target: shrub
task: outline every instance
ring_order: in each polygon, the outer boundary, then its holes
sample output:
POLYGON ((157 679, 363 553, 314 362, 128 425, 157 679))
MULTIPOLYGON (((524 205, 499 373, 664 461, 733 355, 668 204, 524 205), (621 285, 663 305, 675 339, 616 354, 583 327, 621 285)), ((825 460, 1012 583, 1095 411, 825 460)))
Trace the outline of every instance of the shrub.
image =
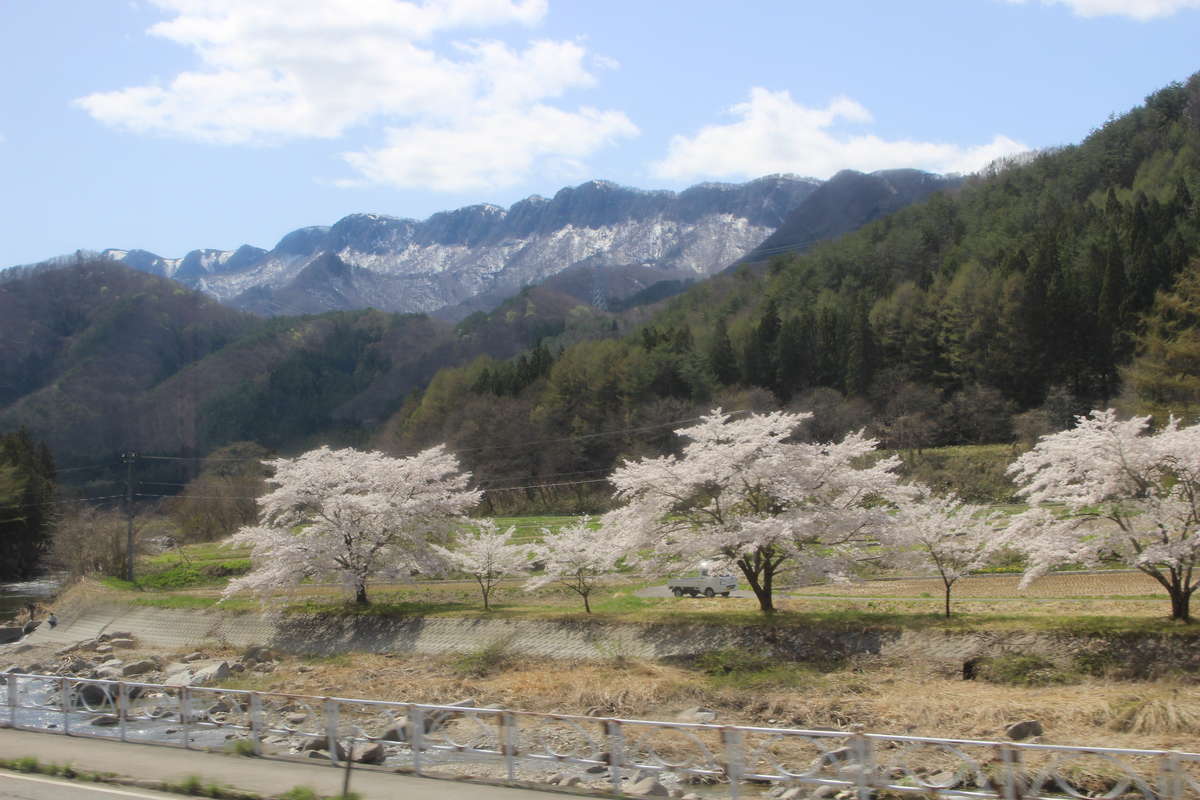
POLYGON ((1005 654, 982 661, 978 668, 978 676, 991 683, 1028 687, 1072 683, 1077 682, 1077 676, 1070 672, 1062 670, 1049 660, 1037 655, 1005 654))
POLYGON ((23 757, 15 760, 12 765, 14 770, 25 773, 36 773, 40 771, 40 767, 39 760, 35 757, 23 757))
POLYGON ((279 800, 320 800, 320 796, 311 787, 303 786, 296 786, 279 796, 279 800))
POLYGON ((226 743, 225 749, 231 754, 244 757, 253 757, 257 755, 254 744, 250 739, 235 739, 226 743))
POLYGON ((479 649, 458 655, 453 659, 452 666, 455 672, 466 677, 484 677, 495 672, 502 670, 511 662, 512 658, 509 647, 509 640, 501 639, 490 643, 479 649))

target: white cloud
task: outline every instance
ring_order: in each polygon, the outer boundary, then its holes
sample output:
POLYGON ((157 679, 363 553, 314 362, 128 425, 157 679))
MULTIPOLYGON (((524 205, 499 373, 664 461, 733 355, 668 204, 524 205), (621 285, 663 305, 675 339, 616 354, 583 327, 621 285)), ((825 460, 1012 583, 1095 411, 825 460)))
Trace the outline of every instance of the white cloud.
POLYGON ((840 123, 872 123, 871 113, 856 101, 844 97, 836 98, 824 108, 810 108, 794 102, 787 91, 774 92, 758 87, 751 89, 749 102, 737 104, 727 111, 736 120, 727 124, 706 126, 693 136, 673 136, 666 157, 650 167, 657 177, 680 180, 703 177, 742 178, 786 171, 825 179, 845 168, 868 171, 909 166, 937 172, 969 172, 978 170, 996 158, 1028 150, 1027 146, 999 134, 986 144, 964 147, 956 144, 884 139, 871 134, 850 134, 840 130, 840 123))
POLYGON ((619 111, 570 110, 548 105, 571 90, 595 84, 587 63, 610 66, 573 41, 534 41, 520 50, 494 40, 452 38, 500 25, 534 25, 546 15, 545 0, 324 0, 152 0, 172 17, 151 27, 150 33, 194 50, 201 66, 178 74, 168 81, 87 95, 76 102, 101 123, 139 133, 164 135, 220 144, 273 144, 297 138, 336 139, 358 125, 387 125, 388 145, 344 155, 365 181, 448 190, 516 181, 540 159, 582 158, 616 138, 637 133, 631 122, 619 111), (499 130, 501 123, 535 135, 522 139, 499 130), (553 119, 558 127, 549 131, 534 130, 534 121, 553 119), (403 166, 415 151, 434 162, 403 166), (429 138, 440 138, 442 150, 428 145, 429 138))
POLYGON ((544 105, 536 105, 517 114, 503 111, 471 117, 458 126, 415 125, 388 130, 388 143, 382 148, 344 154, 344 159, 364 177, 359 181, 344 181, 345 186, 368 182, 405 187, 436 187, 448 191, 463 191, 516 183, 540 158, 561 174, 578 177, 583 170, 580 159, 620 137, 636 135, 637 129, 622 113, 585 108, 570 113, 544 105))
MULTIPOLYGON (((1141 21, 1170 16, 1181 10, 1200 8, 1200 0, 1039 0, 1044 5, 1060 4, 1068 6, 1077 16, 1088 17, 1111 16, 1125 16, 1141 21)), ((1024 4, 1030 0, 1007 0, 1011 3, 1024 4)))

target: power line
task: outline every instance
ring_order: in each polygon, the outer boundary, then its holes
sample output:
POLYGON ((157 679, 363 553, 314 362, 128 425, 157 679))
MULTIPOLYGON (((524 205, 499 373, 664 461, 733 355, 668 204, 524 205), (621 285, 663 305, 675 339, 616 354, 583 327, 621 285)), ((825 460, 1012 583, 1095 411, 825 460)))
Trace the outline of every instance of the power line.
MULTIPOLYGON (((703 420, 703 415, 648 425, 609 430, 594 433, 552 438, 528 440, 517 444, 507 445, 489 445, 471 448, 455 448, 452 452, 457 453, 476 452, 519 448, 534 445, 586 440, 596 438, 658 429, 675 425, 703 420)), ((212 458, 201 456, 188 457, 172 456, 155 456, 138 454, 138 459, 174 461, 215 461, 238 462, 261 462, 266 459, 252 458, 212 458)), ((730 416, 749 413, 745 410, 729 412, 730 416)), ((416 452, 396 454, 399 457, 413 456, 416 452)))
POLYGON ((110 468, 117 465, 117 462, 105 462, 107 463, 84 466, 74 467, 59 469, 55 469, 56 474, 105 468, 110 468))

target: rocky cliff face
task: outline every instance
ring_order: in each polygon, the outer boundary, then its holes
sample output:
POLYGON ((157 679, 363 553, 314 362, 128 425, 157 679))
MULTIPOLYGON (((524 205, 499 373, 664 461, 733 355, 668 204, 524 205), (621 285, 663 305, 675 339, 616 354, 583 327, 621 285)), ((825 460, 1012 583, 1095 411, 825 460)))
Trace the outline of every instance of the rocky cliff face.
POLYGON ((108 250, 105 255, 135 268, 176 279, 234 306, 266 314, 293 314, 371 306, 390 311, 427 312, 484 298, 501 298, 578 265, 597 273, 634 267, 652 278, 674 280, 705 277, 736 261, 768 237, 821 183, 792 176, 770 176, 744 184, 702 184, 681 192, 643 191, 597 180, 559 191, 553 198, 529 197, 506 210, 495 205, 479 205, 439 213, 423 221, 368 214, 352 214, 330 227, 307 227, 288 234, 270 251, 244 246, 235 251, 197 250, 180 259, 167 259, 141 250, 108 250))
POLYGON ((708 276, 742 260, 757 261, 842 234, 960 182, 914 170, 894 170, 869 174, 845 171, 826 182, 777 174, 743 184, 701 184, 680 192, 639 190, 597 180, 561 190, 552 198, 532 196, 507 208, 484 204, 438 213, 423 221, 372 214, 351 214, 330 227, 309 227, 290 232, 270 252, 247 245, 235 251, 196 250, 177 260, 140 250, 108 250, 104 255, 138 269, 178 280, 233 306, 265 315, 313 313, 370 307, 397 312, 438 312, 450 318, 493 307, 522 288, 560 276, 580 300, 619 301, 658 283, 682 285, 708 276))

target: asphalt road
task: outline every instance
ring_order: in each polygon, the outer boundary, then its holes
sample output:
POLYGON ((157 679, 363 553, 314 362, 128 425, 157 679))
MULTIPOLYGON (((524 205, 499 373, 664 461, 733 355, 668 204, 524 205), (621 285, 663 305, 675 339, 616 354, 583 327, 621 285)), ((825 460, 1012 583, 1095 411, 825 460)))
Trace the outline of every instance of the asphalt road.
POLYGON ((168 798, 178 800, 179 795, 115 786, 103 786, 91 783, 65 780, 35 775, 26 775, 0 771, 0 800, 163 800, 168 798))

